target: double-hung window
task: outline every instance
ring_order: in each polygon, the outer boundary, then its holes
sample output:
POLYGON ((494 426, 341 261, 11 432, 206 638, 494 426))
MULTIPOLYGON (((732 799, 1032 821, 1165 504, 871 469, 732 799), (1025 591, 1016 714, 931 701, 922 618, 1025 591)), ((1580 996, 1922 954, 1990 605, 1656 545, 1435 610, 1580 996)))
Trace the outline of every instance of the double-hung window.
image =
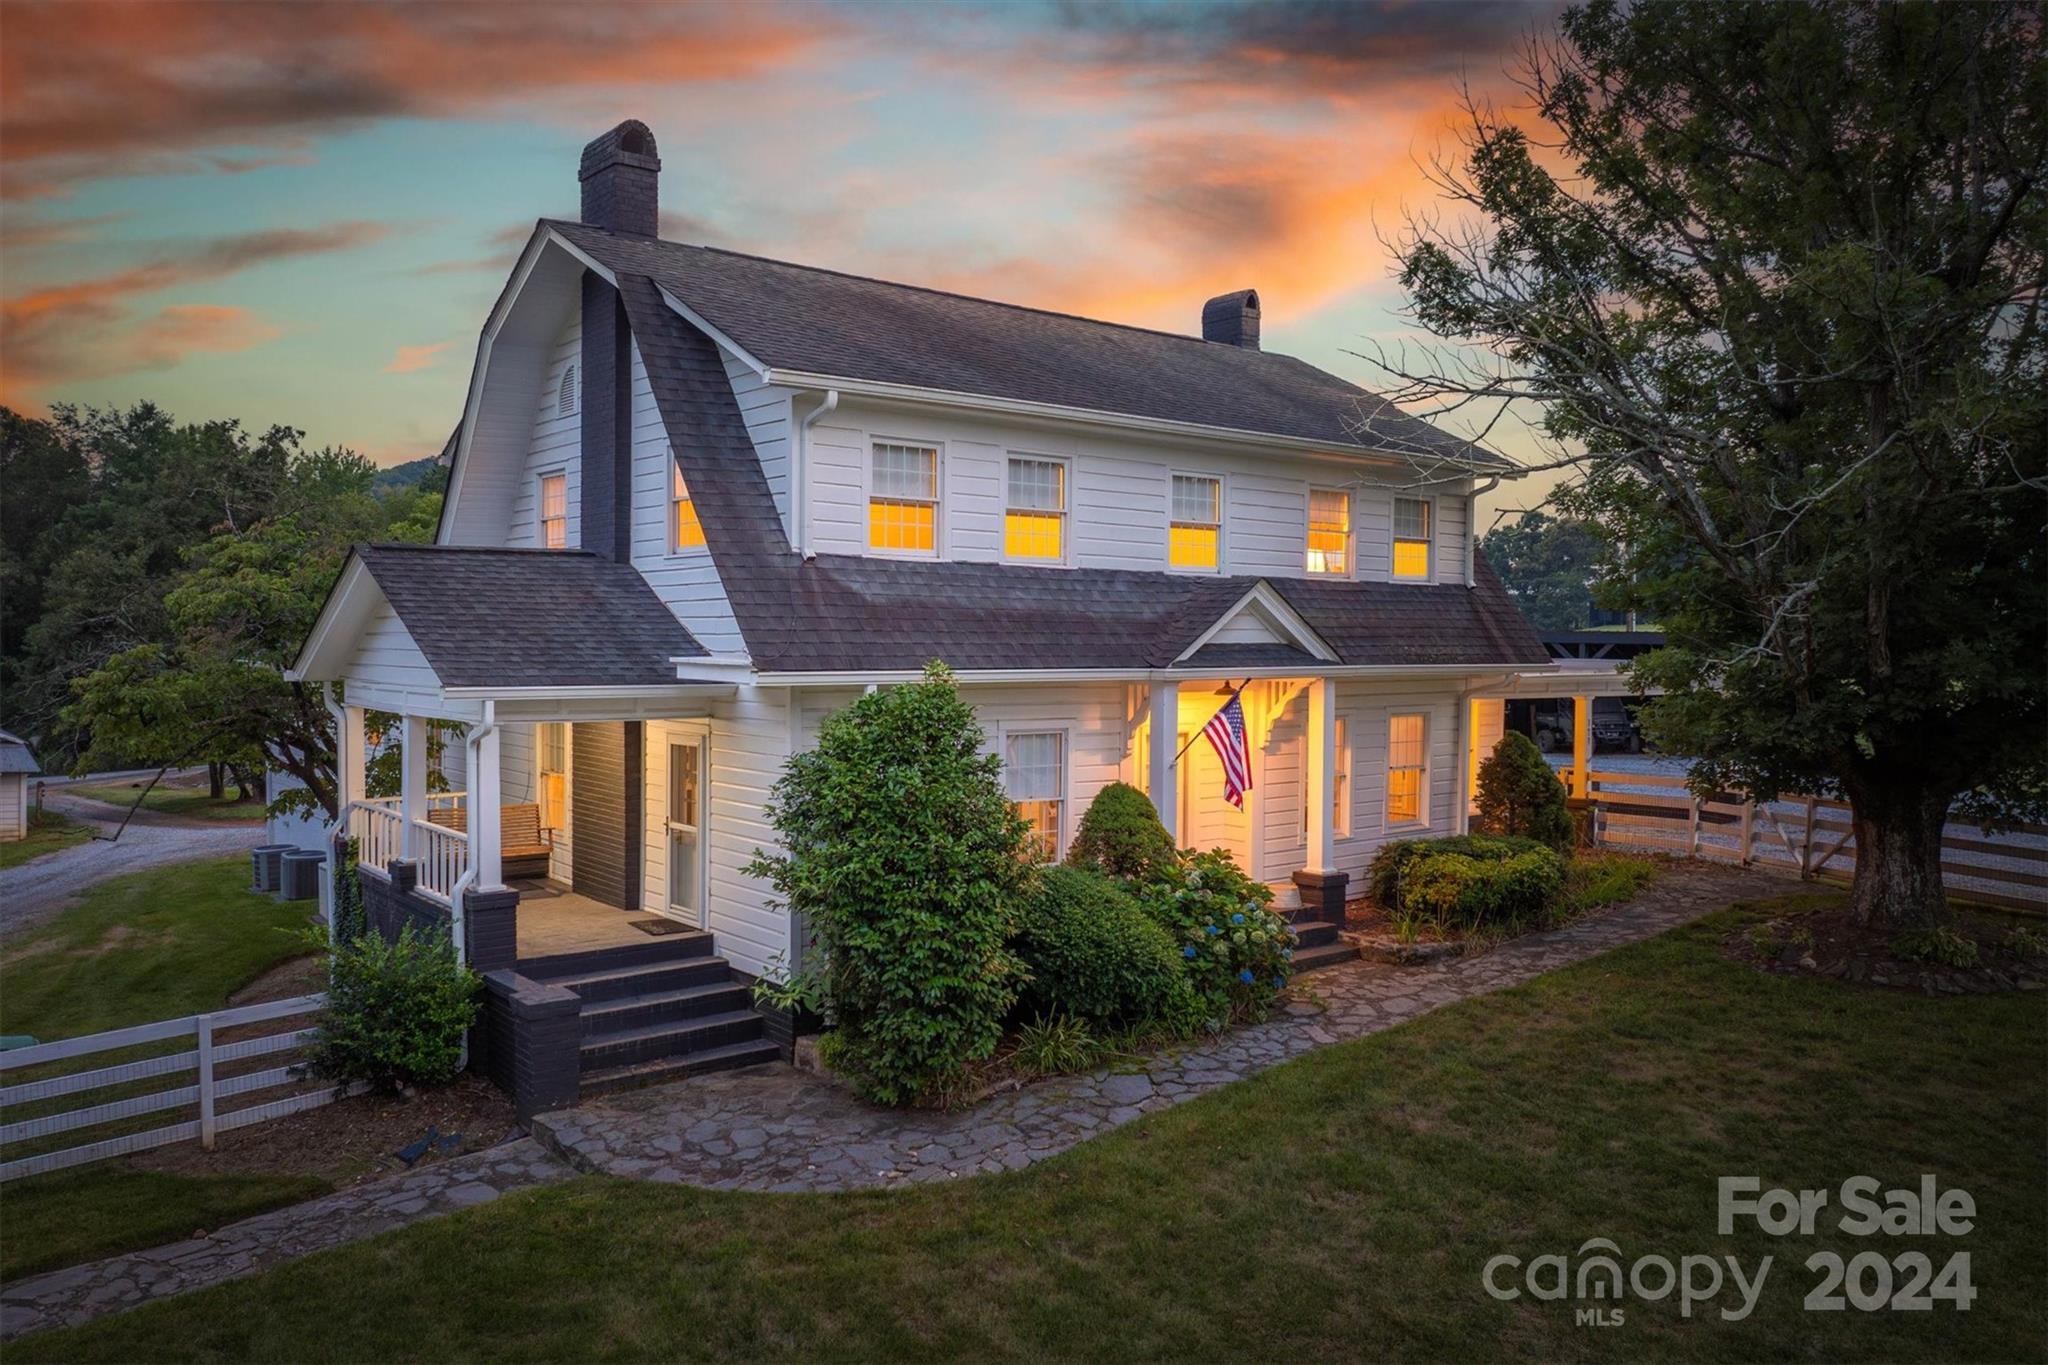
POLYGON ((567 723, 552 722, 538 725, 538 800, 541 826, 560 831, 566 824, 567 723))
POLYGON ((1058 563, 1063 560, 1066 504, 1066 464, 1056 460, 1016 457, 1008 459, 1004 551, 1006 558, 1058 563))
POLYGON ((671 471, 670 518, 670 552, 677 553, 706 546, 704 531, 689 490, 679 467, 672 456, 669 462, 671 471))
POLYGON ((1306 571, 1311 574, 1344 577, 1350 572, 1350 496, 1345 490, 1311 489, 1309 493, 1306 547, 1306 571))
POLYGON ((567 479, 565 473, 551 473, 540 476, 538 494, 539 512, 538 523, 541 546, 547 549, 565 549, 567 545, 567 479))
MULTIPOLYGON (((1341 839, 1351 834, 1351 753, 1346 720, 1340 716, 1334 719, 1334 737, 1335 759, 1331 774, 1332 836, 1341 839)), ((1308 834, 1310 780, 1304 764, 1301 782, 1302 835, 1305 840, 1308 834)))
POLYGON ((1038 861, 1050 863, 1059 859, 1066 799, 1066 759, 1064 731, 1009 733, 1005 740, 1005 775, 1009 797, 1029 826, 1028 838, 1038 861))
POLYGON ((1393 550, 1392 571, 1395 578, 1427 579, 1430 575, 1431 567, 1433 526, 1432 505, 1428 500, 1396 497, 1393 502, 1393 550))
POLYGON ((1426 824, 1424 797, 1426 766, 1426 717, 1419 713, 1390 715, 1388 736, 1386 822, 1388 826, 1426 824))
POLYGON ((869 505, 870 548, 885 552, 935 554, 938 493, 938 450, 934 447, 878 442, 873 445, 869 505))
POLYGON ((1169 565, 1181 569, 1216 570, 1220 564, 1221 480, 1211 477, 1175 474, 1172 478, 1169 544, 1169 565))

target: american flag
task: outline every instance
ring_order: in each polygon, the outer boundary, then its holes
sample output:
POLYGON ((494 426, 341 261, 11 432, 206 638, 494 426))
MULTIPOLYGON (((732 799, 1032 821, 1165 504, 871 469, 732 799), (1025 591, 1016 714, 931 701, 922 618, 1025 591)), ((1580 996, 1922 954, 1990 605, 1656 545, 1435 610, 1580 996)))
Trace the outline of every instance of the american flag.
POLYGON ((1245 718, 1239 696, 1234 694, 1206 725, 1203 732, 1218 754, 1223 772, 1225 800, 1242 810, 1244 806, 1244 794, 1252 788, 1245 718))

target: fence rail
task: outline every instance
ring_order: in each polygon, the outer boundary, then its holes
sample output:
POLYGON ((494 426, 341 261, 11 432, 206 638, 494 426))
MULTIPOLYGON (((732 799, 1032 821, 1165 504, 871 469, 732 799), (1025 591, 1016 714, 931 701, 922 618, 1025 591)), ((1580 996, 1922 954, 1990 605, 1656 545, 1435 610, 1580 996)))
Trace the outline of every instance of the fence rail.
POLYGON ((13 1146, 175 1109, 197 1107, 197 1116, 164 1126, 123 1132, 83 1144, 0 1161, 0 1182, 196 1138, 210 1149, 218 1133, 325 1105, 345 1092, 328 1084, 309 1089, 294 1063, 249 1070, 236 1064, 299 1049, 315 1030, 301 1026, 221 1040, 221 1033, 243 1034, 253 1026, 315 1014, 325 1007, 325 995, 314 994, 71 1038, 0 1053, 0 1080, 75 1059, 185 1038, 194 1040, 191 1049, 0 1086, 0 1111, 31 1105, 46 1111, 0 1125, 0 1145, 13 1146), (285 1087, 296 1087, 298 1092, 228 1111, 219 1106, 223 1099, 285 1087), (132 1091, 67 1108, 49 1109, 48 1101, 118 1088, 132 1091), (137 1082, 189 1075, 192 1082, 132 1093, 137 1082))
MULTIPOLYGON (((1797 871, 1803 878, 1853 874, 1856 852, 1850 808, 1840 799, 1790 795, 1768 803, 1754 803, 1741 793, 1718 793, 1705 799, 1691 794, 1683 778, 1652 774, 1592 771, 1589 775, 1593 839, 1599 845, 1650 850, 1797 871)), ((1942 874, 1950 892, 1972 899, 2023 910, 2048 911, 2048 826, 2024 825, 2007 834, 1987 836, 1973 826, 1950 823, 1943 838, 1942 874)))

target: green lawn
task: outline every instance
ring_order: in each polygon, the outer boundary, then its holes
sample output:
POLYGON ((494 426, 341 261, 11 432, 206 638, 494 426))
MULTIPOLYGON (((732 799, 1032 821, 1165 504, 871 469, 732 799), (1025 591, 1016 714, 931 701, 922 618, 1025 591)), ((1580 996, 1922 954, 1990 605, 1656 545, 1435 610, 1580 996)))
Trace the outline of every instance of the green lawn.
POLYGON ((29 832, 23 839, 0 843, 0 869, 10 868, 24 864, 36 858, 74 846, 87 840, 92 833, 89 827, 52 810, 31 810, 29 832))
POLYGON ((1130 1126, 1021 1173, 910 1190, 839 1196, 744 1196, 591 1178, 521 1195, 33 1342, 12 1353, 42 1359, 1012 1359, 1999 1359, 2039 1358, 2048 1333, 2048 1174, 2042 1052, 2048 997, 1929 998, 1756 973, 1721 956, 1717 943, 1737 919, 1727 915, 1293 1063, 1130 1126), (1630 1298, 1622 1328, 1575 1327, 1571 1302, 1496 1302, 1481 1290, 1481 1269, 1494 1254, 1571 1256, 1594 1236, 1617 1242, 1625 1263, 1648 1253, 1775 1257, 1757 1312, 1743 1323, 1630 1298), (1716 1235, 1716 1175, 1755 1173, 1774 1185, 1834 1188, 1858 1173, 1912 1186, 1925 1171, 1975 1197, 1976 1229, 1956 1242, 1848 1238, 1824 1220, 1820 1236, 1716 1235), (1822 1250, 1970 1251, 1979 1296, 1969 1313, 1804 1312, 1808 1254, 1822 1250))
POLYGON ((272 966, 309 951, 297 932, 311 922, 306 905, 279 902, 249 890, 250 868, 246 855, 171 865, 115 879, 93 887, 49 925, 8 944, 0 956, 0 1033, 30 1033, 45 1041, 219 1008, 235 990, 272 966))
MULTIPOLYGON (((141 809, 187 819, 233 821, 250 821, 263 819, 265 804, 260 798, 240 802, 231 798, 215 799, 205 791, 159 784, 144 797, 141 809)), ((78 786, 62 789, 76 795, 127 809, 143 791, 141 785, 78 786)))
POLYGON ((188 1177, 109 1165, 60 1172, 0 1185, 0 1281, 127 1251, 170 1243, 263 1211, 326 1194, 331 1182, 312 1176, 260 1176, 188 1177))

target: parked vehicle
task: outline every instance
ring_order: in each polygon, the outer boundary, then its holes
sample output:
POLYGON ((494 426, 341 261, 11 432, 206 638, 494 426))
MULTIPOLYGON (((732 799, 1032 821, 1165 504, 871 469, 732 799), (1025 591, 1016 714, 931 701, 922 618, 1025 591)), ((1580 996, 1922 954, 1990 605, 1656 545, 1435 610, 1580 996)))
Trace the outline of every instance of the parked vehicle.
MULTIPOLYGON (((1569 698, 1509 700, 1505 717, 1507 728, 1529 735, 1545 754, 1569 753, 1573 748, 1575 732, 1573 701, 1569 698)), ((1632 704, 1627 698, 1601 697, 1592 701, 1592 738, 1594 751, 1642 752, 1643 742, 1632 713, 1632 704)))

